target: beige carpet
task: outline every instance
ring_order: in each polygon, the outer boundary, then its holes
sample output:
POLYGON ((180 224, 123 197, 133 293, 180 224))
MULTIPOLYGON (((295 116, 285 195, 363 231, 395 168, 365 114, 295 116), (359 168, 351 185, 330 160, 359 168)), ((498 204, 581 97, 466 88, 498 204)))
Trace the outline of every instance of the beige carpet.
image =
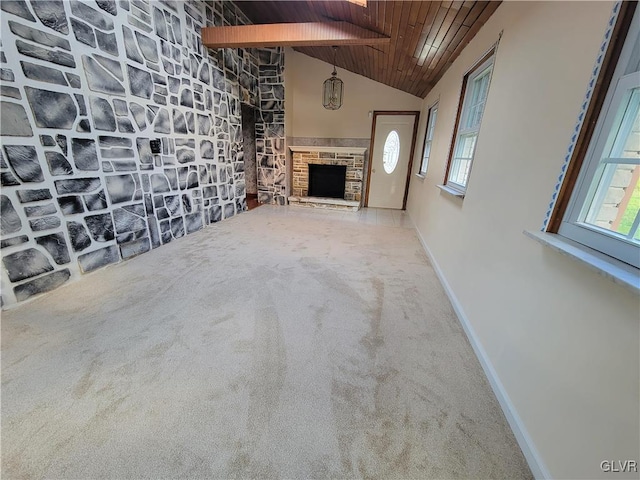
POLYGON ((530 472, 468 342, 407 218, 399 212, 369 210, 347 213, 264 206, 98 273, 2 315, 2 478, 422 478, 531 478, 530 472))

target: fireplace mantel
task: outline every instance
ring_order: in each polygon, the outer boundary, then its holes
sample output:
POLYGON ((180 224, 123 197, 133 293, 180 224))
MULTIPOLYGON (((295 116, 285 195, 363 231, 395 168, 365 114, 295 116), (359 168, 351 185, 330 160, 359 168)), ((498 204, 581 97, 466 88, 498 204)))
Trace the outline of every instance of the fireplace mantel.
POLYGON ((335 153, 357 155, 364 155, 367 149, 366 147, 348 147, 326 146, 289 146, 289 149, 293 152, 314 152, 335 153))

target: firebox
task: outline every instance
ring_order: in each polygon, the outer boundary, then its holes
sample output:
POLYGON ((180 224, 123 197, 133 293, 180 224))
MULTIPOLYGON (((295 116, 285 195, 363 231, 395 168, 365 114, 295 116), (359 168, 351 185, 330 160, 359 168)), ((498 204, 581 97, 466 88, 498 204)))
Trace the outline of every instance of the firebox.
POLYGON ((346 165, 332 165, 310 164, 308 166, 309 184, 308 195, 316 197, 324 197, 345 199, 346 165))

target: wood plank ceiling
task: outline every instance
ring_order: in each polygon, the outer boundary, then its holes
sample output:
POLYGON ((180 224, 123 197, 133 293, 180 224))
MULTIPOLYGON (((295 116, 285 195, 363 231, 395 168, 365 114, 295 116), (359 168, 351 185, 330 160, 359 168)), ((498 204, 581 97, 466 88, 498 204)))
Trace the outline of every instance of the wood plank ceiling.
MULTIPOLYGON (((365 7, 343 0, 262 0, 258 1, 239 1, 235 4, 256 24, 303 22, 346 21, 392 38, 389 45, 342 46, 337 49, 336 63, 339 67, 417 96, 423 99, 441 77, 463 49, 500 5, 500 1, 369 1, 365 7)), ((328 63, 333 63, 333 49, 329 47, 296 47, 295 50, 328 63)))

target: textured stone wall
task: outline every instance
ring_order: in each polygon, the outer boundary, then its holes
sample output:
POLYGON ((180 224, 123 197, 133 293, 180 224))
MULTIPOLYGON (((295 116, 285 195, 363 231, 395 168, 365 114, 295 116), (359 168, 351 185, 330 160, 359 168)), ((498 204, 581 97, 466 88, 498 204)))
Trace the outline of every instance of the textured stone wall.
POLYGON ((349 154, 329 152, 308 151, 310 152, 294 152, 292 167, 293 175, 292 190, 294 196, 304 197, 308 196, 309 173, 309 164, 326 165, 341 165, 346 166, 345 191, 345 200, 360 202, 362 197, 363 170, 364 168, 364 154, 349 154))
POLYGON ((200 27, 248 22, 232 2, 145 0, 0 1, 0 23, 1 138, 0 159, 1 191, 2 305, 8 305, 63 285, 83 273, 139 255, 246 209, 240 109, 241 100, 263 109, 257 133, 272 164, 265 160, 261 186, 262 202, 280 202, 278 151, 284 147, 283 133, 277 128, 284 112, 282 87, 283 53, 276 50, 203 49, 200 27), (151 154, 150 140, 161 141, 161 154, 151 154))
MULTIPOLYGON (((370 138, 338 138, 316 137, 291 137, 287 139, 287 146, 311 146, 334 147, 346 147, 365 148, 364 159, 364 163, 362 175, 363 180, 361 183, 361 200, 366 198, 367 190, 367 183, 364 179, 366 178, 369 167, 369 156, 370 138)), ((290 150, 289 153, 288 162, 287 166, 290 184, 293 185, 293 159, 290 150)), ((293 186, 290 187, 293 191, 293 186)))
POLYGON ((284 50, 280 48, 260 49, 259 87, 261 123, 256 125, 256 144, 258 179, 258 200, 262 203, 269 203, 284 205, 287 197, 286 186, 286 158, 284 128, 284 50))

